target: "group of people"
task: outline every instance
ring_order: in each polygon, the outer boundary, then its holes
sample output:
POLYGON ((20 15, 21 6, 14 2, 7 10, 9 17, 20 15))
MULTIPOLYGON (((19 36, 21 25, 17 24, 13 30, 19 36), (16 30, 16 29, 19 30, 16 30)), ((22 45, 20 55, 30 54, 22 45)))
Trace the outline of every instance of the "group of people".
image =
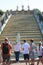
MULTIPOLYGON (((40 41, 38 46, 36 46, 33 39, 30 39, 30 43, 29 43, 25 40, 23 40, 23 44, 17 43, 19 42, 14 43, 14 51, 16 62, 19 62, 19 55, 22 50, 24 61, 25 59, 26 65, 27 65, 27 62, 29 62, 29 65, 34 65, 34 58, 35 54, 34 56, 34 51, 36 51, 39 59, 39 61, 37 61, 37 65, 38 65, 40 61, 41 61, 43 65, 43 46, 42 41, 41 43, 40 41), (29 58, 30 60, 31 58, 31 64, 30 62, 29 58)), ((5 38, 5 40, 0 46, 0 62, 2 62, 2 65, 6 65, 4 64, 10 65, 10 58, 13 46, 12 45, 9 41, 8 38, 5 38)))
POLYGON ((37 55, 39 59, 37 62, 37 65, 39 65, 40 60, 43 65, 43 43, 40 41, 38 45, 35 45, 34 40, 32 39, 30 39, 30 43, 29 43, 25 40, 23 40, 23 44, 21 46, 17 41, 14 46, 14 50, 16 62, 20 61, 19 60, 19 55, 21 51, 22 51, 24 59, 26 63, 26 65, 27 65, 27 62, 29 62, 29 65, 34 65, 34 61, 35 55, 34 53, 36 50, 37 54, 37 55), (31 63, 30 60, 29 59, 31 59, 31 63))

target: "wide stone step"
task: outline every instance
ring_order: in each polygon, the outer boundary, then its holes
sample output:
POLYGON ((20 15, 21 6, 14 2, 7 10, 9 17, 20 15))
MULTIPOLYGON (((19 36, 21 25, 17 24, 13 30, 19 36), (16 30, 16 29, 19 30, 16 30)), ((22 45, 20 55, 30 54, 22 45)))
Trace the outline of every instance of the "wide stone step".
POLYGON ((34 28, 35 27, 35 28, 39 28, 36 25, 33 24, 33 25, 29 25, 29 23, 27 23, 28 25, 25 24, 25 25, 22 24, 22 25, 19 24, 19 25, 15 25, 13 24, 13 25, 6 26, 5 30, 7 28, 8 29, 8 28, 15 28, 16 27, 16 28, 20 28, 21 27, 21 28, 34 28), (34 25, 34 26, 33 25, 34 25))
POLYGON ((19 26, 22 25, 22 26, 25 26, 25 24, 30 26, 33 26, 34 23, 34 26, 37 26, 38 24, 35 21, 34 22, 32 22, 28 20, 28 22, 27 21, 25 22, 24 21, 17 21, 16 22, 14 21, 12 22, 13 21, 9 22, 9 24, 7 23, 8 25, 6 27, 8 26, 10 27, 12 24, 13 26, 19 25, 19 26), (25 23, 25 24, 24 24, 25 23), (37 24, 37 25, 36 24, 37 24), (10 25, 10 26, 9 26, 10 25))
MULTIPOLYGON (((38 41, 43 39, 41 37, 21 37, 20 40, 23 41, 25 39, 28 41, 32 38, 35 40, 33 41, 38 41)), ((16 37, 8 37, 10 41, 16 41, 16 37)), ((5 38, 4 36, 1 40, 0 38, 0 41, 4 40, 5 38)))
POLYGON ((7 30, 5 28, 4 31, 13 31, 13 30, 16 31, 26 31, 24 30, 29 31, 38 31, 40 29, 36 28, 18 28, 14 27, 16 28, 9 28, 11 29, 7 28, 7 30))
POLYGON ((26 33, 24 32, 29 33, 39 33, 39 30, 35 31, 32 31, 30 30, 31 31, 25 30, 22 31, 21 29, 20 31, 18 29, 17 31, 13 30, 7 30, 9 31, 4 31, 1 33, 8 33, 13 32, 13 33, 17 32, 15 33, 21 32, 19 33, 26 33))
MULTIPOLYGON (((36 32, 33 33, 33 32, 28 33, 30 32, 25 33, 27 32, 24 33, 22 32, 21 31, 20 36, 43 36, 39 34, 42 34, 38 32, 34 33, 36 32)), ((8 32, 5 33, 3 33, 2 36, 17 36, 18 33, 14 32, 9 33, 11 32, 8 33, 8 32)))
MULTIPOLYGON (((36 32, 36 35, 34 31, 34 33, 32 32, 28 32, 28 34, 21 32, 20 35, 23 36, 42 36, 41 33, 36 32), (22 35, 22 33, 23 33, 23 34, 22 35), (32 34, 31 35, 31 33, 32 33, 32 34)), ((18 32, 12 33, 7 33, 9 32, 1 34, 4 36, 4 35, 7 36, 17 36, 18 32)))
MULTIPOLYGON (((30 34, 32 35, 20 35, 21 39, 23 37, 43 37, 40 35, 34 35, 30 34)), ((15 35, 2 35, 4 36, 0 36, 1 38, 5 38, 7 36, 8 37, 13 37, 14 38, 18 35, 13 36, 15 35)))
POLYGON ((18 16, 20 15, 14 15, 16 16, 12 16, 8 22, 2 33, 2 35, 0 37, 0 42, 3 41, 4 41, 5 37, 8 37, 10 41, 15 42, 16 41, 16 37, 18 33, 19 31, 20 33, 20 37, 21 35, 20 41, 23 41, 25 38, 28 42, 31 38, 35 39, 33 40, 36 41, 36 42, 43 39, 42 35, 41 34, 40 30, 36 21, 33 15, 22 15, 18 16))

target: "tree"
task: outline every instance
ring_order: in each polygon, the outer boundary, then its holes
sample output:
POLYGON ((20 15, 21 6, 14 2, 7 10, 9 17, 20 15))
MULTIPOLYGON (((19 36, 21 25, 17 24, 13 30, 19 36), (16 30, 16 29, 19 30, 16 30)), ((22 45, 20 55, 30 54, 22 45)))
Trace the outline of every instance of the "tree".
POLYGON ((4 12, 1 10, 0 11, 0 15, 3 15, 4 12))

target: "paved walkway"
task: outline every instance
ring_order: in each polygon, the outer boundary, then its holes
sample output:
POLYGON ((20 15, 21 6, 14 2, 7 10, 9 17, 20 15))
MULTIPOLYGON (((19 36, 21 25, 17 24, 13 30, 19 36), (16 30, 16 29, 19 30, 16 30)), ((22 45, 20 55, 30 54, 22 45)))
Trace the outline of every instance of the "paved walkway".
MULTIPOLYGON (((12 63, 9 65, 26 65, 24 61, 23 63, 17 62, 19 63, 12 63)), ((36 61, 34 65, 37 65, 37 63, 36 61)), ((41 61, 39 64, 40 65, 42 65, 41 61)), ((29 63, 26 64, 29 65, 29 63)), ((1 63, 0 65, 2 65, 1 63)))
MULTIPOLYGON (((16 64, 15 59, 11 59, 11 64, 9 65, 26 65, 26 62, 25 64, 24 59, 21 58, 19 61, 20 62, 17 62, 16 64)), ((36 60, 34 65, 37 65, 37 58, 36 60)), ((41 61, 39 64, 40 65, 42 65, 41 61)), ((27 65, 29 65, 29 63, 27 63, 27 65)), ((1 63, 0 65, 2 65, 1 63)))
MULTIPOLYGON (((12 63, 14 64, 10 64, 13 65, 26 65, 25 63, 12 63)), ((36 61, 34 65, 37 65, 36 61)), ((42 63, 39 63, 39 65, 42 65, 42 63)), ((30 64, 27 63, 27 65, 28 65, 30 64)))

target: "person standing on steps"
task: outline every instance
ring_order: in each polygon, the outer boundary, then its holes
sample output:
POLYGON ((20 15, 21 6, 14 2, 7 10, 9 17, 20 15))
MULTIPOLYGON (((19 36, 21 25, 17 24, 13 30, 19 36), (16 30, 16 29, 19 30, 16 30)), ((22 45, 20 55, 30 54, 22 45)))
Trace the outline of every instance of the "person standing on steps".
POLYGON ((1 46, 2 50, 2 57, 3 61, 2 65, 5 65, 5 63, 8 65, 10 65, 10 59, 11 53, 12 45, 8 43, 8 39, 6 37, 4 42, 3 42, 1 46))
POLYGON ((27 62, 29 62, 29 51, 30 47, 29 42, 28 44, 26 40, 23 40, 22 51, 23 49, 23 55, 26 65, 27 65, 27 62))
POLYGON ((37 63, 37 65, 39 65, 40 60, 42 64, 42 44, 39 42, 37 49, 37 53, 39 60, 37 63))
POLYGON ((14 46, 14 51, 16 62, 19 62, 19 58, 20 50, 20 45, 17 41, 14 46))
POLYGON ((43 42, 42 44, 42 65, 43 63, 43 42))
POLYGON ((34 65, 34 50, 36 47, 36 46, 33 39, 30 39, 30 51, 29 55, 31 59, 31 65, 34 65))

